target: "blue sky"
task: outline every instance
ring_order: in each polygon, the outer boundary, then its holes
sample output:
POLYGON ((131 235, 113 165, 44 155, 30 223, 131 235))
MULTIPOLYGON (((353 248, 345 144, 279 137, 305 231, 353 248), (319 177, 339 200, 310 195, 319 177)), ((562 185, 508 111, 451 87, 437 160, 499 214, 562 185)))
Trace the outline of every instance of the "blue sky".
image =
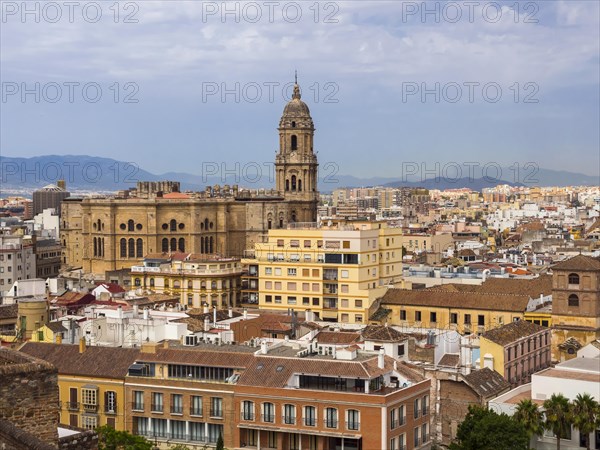
POLYGON ((0 73, 2 80, 0 144, 2 155, 87 154, 132 161, 155 174, 173 171, 199 173, 203 163, 272 162, 279 143, 276 128, 285 102, 283 85, 292 81, 295 69, 316 126, 315 146, 321 165, 335 161, 341 175, 398 177, 403 163, 496 162, 504 166, 533 162, 544 168, 598 174, 600 165, 599 116, 600 43, 599 2, 570 0, 529 2, 498 2, 404 2, 399 1, 325 2, 278 2, 271 11, 265 2, 138 1, 118 3, 118 18, 112 1, 99 2, 102 17, 95 22, 98 10, 82 1, 70 20, 68 7, 58 1, 59 11, 31 1, 27 4, 34 13, 23 16, 20 2, 2 2, 0 73), (40 93, 39 103, 33 93, 22 96, 23 87, 40 93), (103 96, 98 102, 91 102, 99 86, 103 96), (73 102, 68 101, 69 83, 73 83, 73 102), (89 84, 86 98, 80 87, 89 84), (222 87, 232 91, 222 98, 222 87), (269 99, 269 86, 273 86, 274 97, 269 99), (432 92, 422 97, 423 87, 432 92))

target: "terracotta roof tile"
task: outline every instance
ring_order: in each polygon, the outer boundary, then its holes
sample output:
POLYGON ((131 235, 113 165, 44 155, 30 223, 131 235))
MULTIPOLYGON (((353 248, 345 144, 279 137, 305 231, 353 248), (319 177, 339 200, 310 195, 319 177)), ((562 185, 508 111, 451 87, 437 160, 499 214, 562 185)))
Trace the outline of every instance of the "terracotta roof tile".
POLYGON ((485 332, 481 336, 481 337, 498 344, 504 346, 524 338, 548 329, 548 328, 523 320, 519 320, 485 332))
POLYGON ((0 319, 10 319, 14 318, 16 319, 18 315, 18 306, 17 304, 13 304, 11 305, 0 305, 0 319))
POLYGON ((520 312, 524 312, 530 299, 529 295, 501 294, 481 292, 450 292, 442 290, 407 290, 390 288, 382 298, 381 305, 399 305, 433 307, 464 309, 471 309, 505 311, 520 312))
POLYGON ((358 333, 353 332, 335 331, 320 331, 316 337, 317 342, 321 344, 351 344, 360 341, 361 335, 358 333))
POLYGON ((400 332, 391 327, 373 325, 369 325, 362 330, 362 334, 363 340, 368 340, 382 342, 399 342, 404 341, 409 338, 407 335, 400 332))
POLYGON ((83 353, 79 353, 79 346, 77 345, 28 342, 21 347, 20 351, 43 360, 47 361, 56 366, 60 374, 107 378, 124 378, 130 365, 134 362, 140 353, 139 349, 88 346, 83 353))
POLYGON ((562 270, 585 271, 600 271, 600 259, 583 255, 578 255, 566 260, 558 263, 551 267, 554 270, 562 270))
POLYGON ((484 369, 473 371, 469 374, 464 376, 463 379, 467 385, 471 387, 475 392, 485 398, 495 397, 510 389, 510 383, 503 378, 500 374, 488 368, 484 368, 484 369))

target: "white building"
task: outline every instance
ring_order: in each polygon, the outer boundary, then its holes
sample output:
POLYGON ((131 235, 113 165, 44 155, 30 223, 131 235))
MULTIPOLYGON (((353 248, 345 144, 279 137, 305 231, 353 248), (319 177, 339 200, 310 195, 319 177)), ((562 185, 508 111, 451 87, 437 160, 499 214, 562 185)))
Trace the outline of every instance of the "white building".
POLYGON ((36 260, 33 242, 30 235, 11 234, 9 229, 0 230, 0 292, 2 294, 12 286, 15 281, 22 280, 32 279, 36 277, 36 260))
MULTIPOLYGON (((520 386, 490 401, 490 407, 498 412, 504 412, 512 416, 518 403, 524 399, 530 399, 542 407, 544 401, 548 399, 554 394, 561 394, 573 401, 577 395, 586 393, 600 401, 600 355, 592 358, 586 357, 578 357, 561 363, 555 366, 533 374, 531 383, 520 386)), ((561 438, 561 450, 574 450, 586 447, 585 442, 586 436, 580 435, 579 431, 572 428, 569 438, 561 438)), ((552 450, 556 448, 556 440, 550 431, 546 431, 543 436, 533 440, 531 444, 533 448, 540 450, 552 450)), ((592 435, 591 449, 600 449, 600 428, 592 435)))

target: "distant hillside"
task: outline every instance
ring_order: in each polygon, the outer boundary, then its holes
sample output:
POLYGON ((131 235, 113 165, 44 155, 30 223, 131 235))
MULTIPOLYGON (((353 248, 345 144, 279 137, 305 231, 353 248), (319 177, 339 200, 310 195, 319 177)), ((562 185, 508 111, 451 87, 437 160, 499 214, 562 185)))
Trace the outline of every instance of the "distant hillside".
MULTIPOLYGON (((58 179, 65 179, 69 190, 96 191, 113 191, 134 187, 138 181, 147 181, 170 180, 181 181, 183 190, 203 190, 207 185, 222 184, 238 184, 243 187, 256 188, 269 188, 274 186, 274 180, 270 179, 267 173, 259 180, 236 179, 236 175, 231 174, 223 180, 221 176, 205 176, 201 173, 197 174, 170 172, 162 174, 153 174, 135 164, 113 159, 83 155, 50 155, 38 157, 25 158, 15 157, 0 157, 0 195, 4 191, 30 192, 48 184, 55 184, 58 179)), ((435 189, 469 188, 475 190, 494 186, 498 184, 556 186, 579 185, 600 185, 599 177, 562 171, 542 169, 528 179, 518 180, 510 179, 515 173, 506 167, 502 169, 503 175, 500 180, 479 178, 441 179, 426 179, 422 181, 411 179, 403 182, 394 177, 379 177, 363 178, 347 175, 333 175, 324 166, 319 173, 319 187, 322 192, 328 192, 341 187, 382 186, 395 187, 402 186, 435 189)))

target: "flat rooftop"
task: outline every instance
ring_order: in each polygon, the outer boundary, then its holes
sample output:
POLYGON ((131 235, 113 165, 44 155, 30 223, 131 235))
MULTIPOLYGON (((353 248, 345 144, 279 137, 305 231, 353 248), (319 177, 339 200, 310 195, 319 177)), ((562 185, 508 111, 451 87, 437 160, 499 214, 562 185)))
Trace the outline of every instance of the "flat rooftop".
POLYGON ((557 368, 550 368, 533 375, 546 377, 559 378, 569 380, 586 381, 600 383, 600 372, 596 373, 580 372, 569 370, 561 370, 557 368))
MULTIPOLYGON (((355 359, 349 360, 334 358, 333 355, 322 355, 315 353, 303 357, 303 359, 323 360, 327 361, 354 362, 362 362, 377 357, 377 353, 368 353, 357 351, 357 355, 355 359)), ((295 348, 290 345, 284 345, 282 346, 278 346, 274 348, 268 348, 267 355, 259 355, 262 356, 268 356, 288 358, 297 358, 298 351, 299 352, 307 349, 303 347, 299 348, 295 348)), ((259 348, 254 350, 259 350, 259 348)))

